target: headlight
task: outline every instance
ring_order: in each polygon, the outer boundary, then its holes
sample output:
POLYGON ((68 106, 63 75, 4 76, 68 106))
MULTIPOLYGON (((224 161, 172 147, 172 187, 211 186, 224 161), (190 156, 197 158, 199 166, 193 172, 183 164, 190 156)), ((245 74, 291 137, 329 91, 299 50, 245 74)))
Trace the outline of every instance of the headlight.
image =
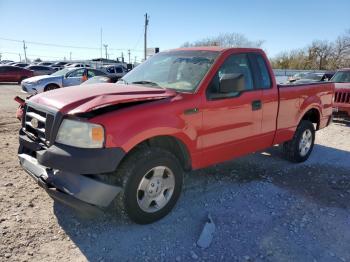
POLYGON ((91 123, 68 119, 64 119, 61 124, 56 138, 56 142, 63 144, 81 148, 102 148, 104 143, 104 128, 100 125, 91 123))

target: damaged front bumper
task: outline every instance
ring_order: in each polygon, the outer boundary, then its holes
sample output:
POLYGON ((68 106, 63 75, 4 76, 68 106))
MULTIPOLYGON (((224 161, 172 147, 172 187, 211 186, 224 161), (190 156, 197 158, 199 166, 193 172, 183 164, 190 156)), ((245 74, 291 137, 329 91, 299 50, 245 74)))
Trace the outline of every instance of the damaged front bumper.
MULTIPOLYGON (((107 207, 123 188, 105 183, 96 177, 103 176, 107 176, 111 174, 100 175, 96 173, 87 173, 86 166, 90 166, 92 158, 85 154, 85 160, 87 165, 84 167, 82 156, 78 152, 75 147, 71 153, 67 148, 63 147, 58 150, 54 147, 55 151, 48 148, 40 148, 38 143, 32 141, 22 133, 20 136, 20 145, 18 155, 19 160, 22 167, 31 177, 35 179, 40 186, 45 189, 48 194, 53 198, 67 205, 80 210, 90 211, 98 209, 100 207, 107 207), (63 169, 56 169, 56 167, 46 165, 54 160, 57 160, 56 164, 63 169), (74 173, 73 170, 80 170, 84 171, 80 173, 74 173), (76 165, 72 165, 75 161, 76 165)), ((99 153, 95 152, 95 156, 91 156, 97 161, 99 153)), ((101 151, 104 159, 111 156, 105 155, 105 151, 101 151)), ((93 169, 96 169, 97 164, 95 164, 93 169)), ((80 149, 83 153, 85 149, 80 149)), ((110 161, 115 161, 115 157, 114 159, 110 161)))

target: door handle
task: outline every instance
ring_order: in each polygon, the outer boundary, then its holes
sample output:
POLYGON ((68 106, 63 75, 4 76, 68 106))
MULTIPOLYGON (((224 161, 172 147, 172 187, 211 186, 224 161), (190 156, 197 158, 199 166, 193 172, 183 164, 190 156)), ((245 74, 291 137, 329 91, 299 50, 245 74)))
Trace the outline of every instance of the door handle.
POLYGON ((187 115, 194 114, 199 112, 199 109, 197 108, 192 108, 184 110, 184 114, 187 115))
POLYGON ((262 104, 261 100, 255 100, 253 101, 252 102, 252 111, 260 110, 262 108, 262 104))

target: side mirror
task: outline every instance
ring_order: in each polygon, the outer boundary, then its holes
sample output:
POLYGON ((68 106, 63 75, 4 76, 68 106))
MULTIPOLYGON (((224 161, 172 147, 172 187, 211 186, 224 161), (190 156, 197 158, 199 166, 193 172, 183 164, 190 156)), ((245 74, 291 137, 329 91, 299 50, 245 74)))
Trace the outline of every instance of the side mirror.
POLYGON ((219 92, 223 94, 226 94, 236 92, 240 92, 245 90, 245 84, 244 75, 239 73, 233 73, 229 74, 223 74, 221 78, 220 79, 220 83, 219 92))

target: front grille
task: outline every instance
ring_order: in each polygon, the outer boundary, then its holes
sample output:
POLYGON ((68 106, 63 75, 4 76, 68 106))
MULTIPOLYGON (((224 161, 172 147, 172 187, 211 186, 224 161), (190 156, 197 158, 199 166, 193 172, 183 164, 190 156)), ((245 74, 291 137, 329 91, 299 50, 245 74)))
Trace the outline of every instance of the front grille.
POLYGON ((336 91, 335 93, 335 97, 334 101, 337 103, 350 103, 350 92, 342 91, 336 91))
POLYGON ((52 114, 36 109, 30 106, 27 106, 26 109, 24 117, 24 129, 28 135, 32 138, 37 140, 39 139, 40 140, 47 145, 49 144, 52 125, 54 118, 52 114))

